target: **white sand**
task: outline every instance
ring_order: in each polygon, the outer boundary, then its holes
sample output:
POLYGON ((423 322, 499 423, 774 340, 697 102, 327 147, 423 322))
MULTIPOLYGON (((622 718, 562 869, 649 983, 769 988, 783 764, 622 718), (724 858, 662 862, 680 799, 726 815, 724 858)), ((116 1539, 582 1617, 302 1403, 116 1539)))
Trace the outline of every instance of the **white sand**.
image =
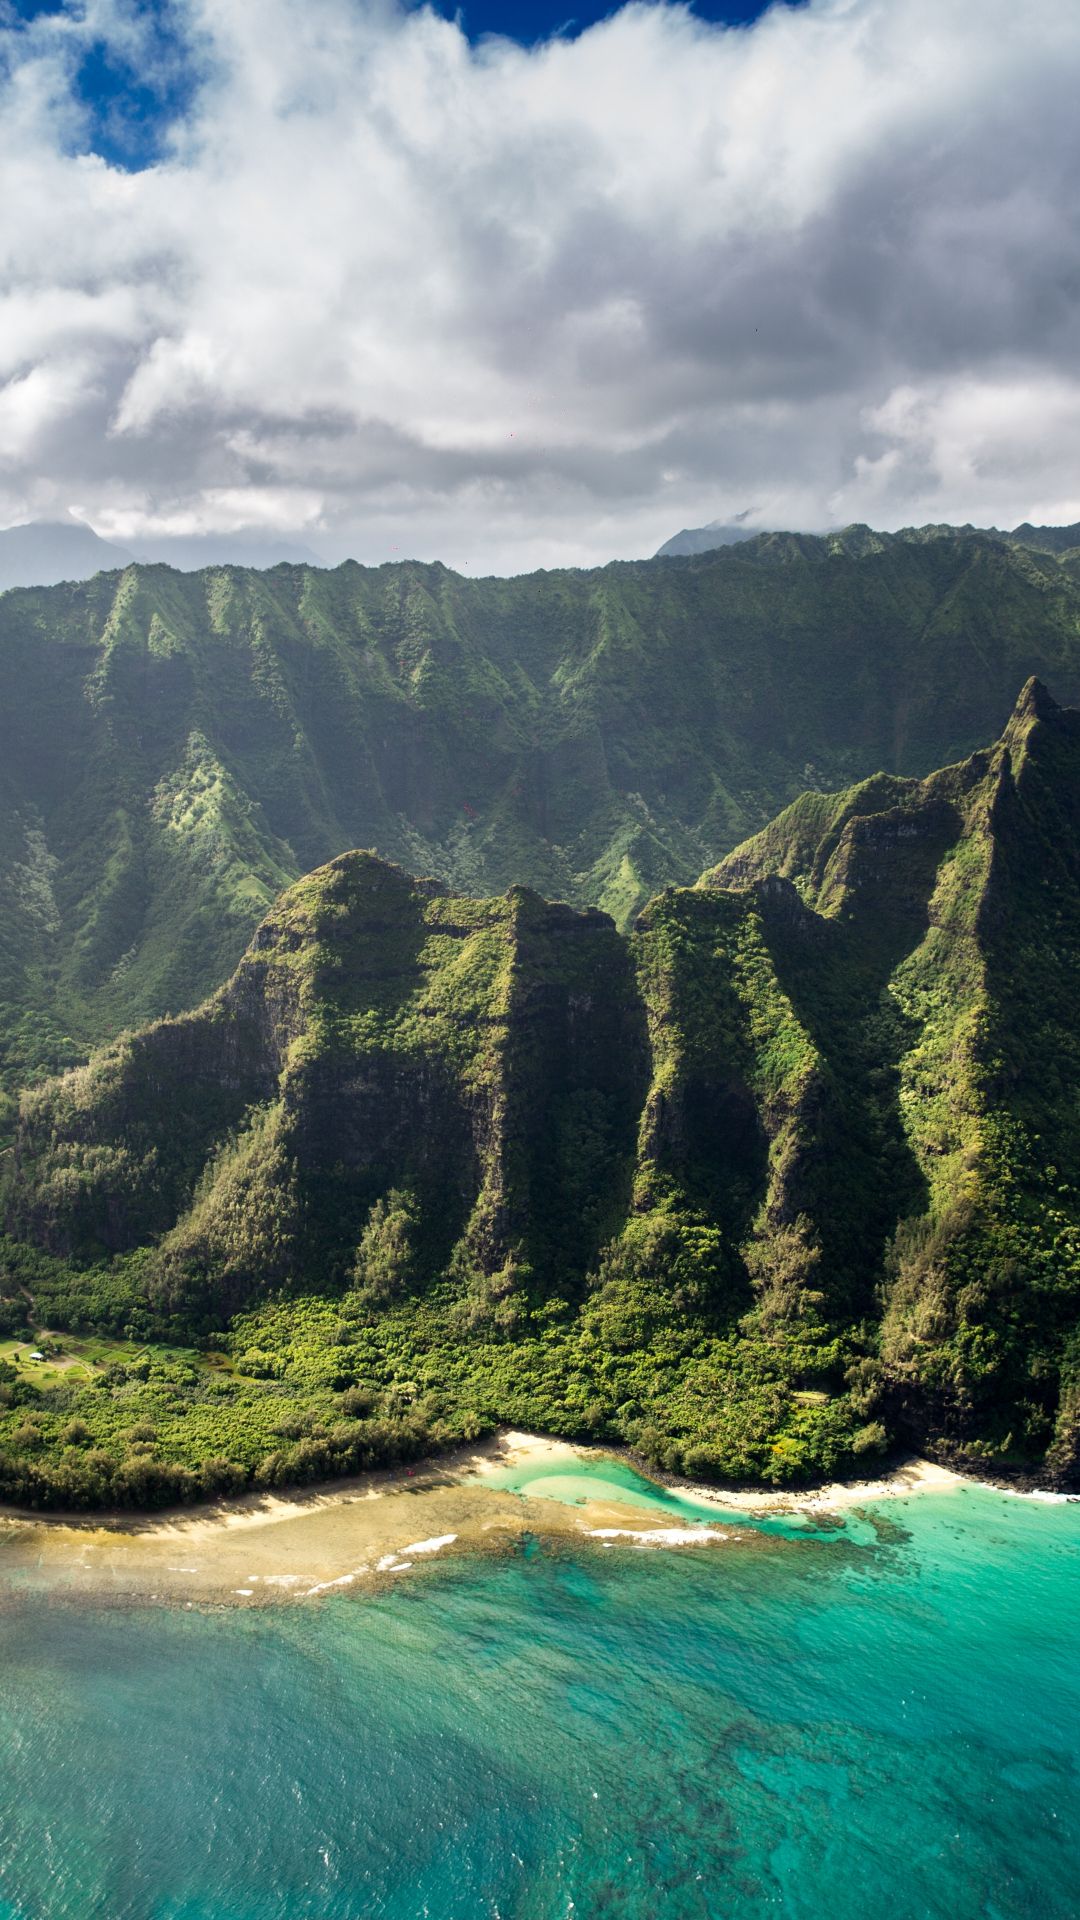
MULTIPOLYGON (((592 1537, 598 1545, 701 1546, 738 1536, 705 1525, 672 1527, 661 1513, 650 1515, 598 1478, 582 1477, 583 1503, 570 1505, 545 1497, 543 1477, 529 1491, 527 1516, 519 1493, 492 1483, 496 1472, 556 1466, 567 1475, 613 1453, 508 1429, 486 1442, 410 1468, 381 1471, 293 1495, 256 1494, 167 1517, 0 1515, 0 1565, 50 1590, 248 1605, 305 1599, 388 1580, 453 1549, 486 1552, 514 1549, 526 1528, 551 1537, 592 1537)), ((833 1511, 927 1491, 945 1492, 968 1484, 957 1473, 915 1459, 888 1476, 800 1491, 716 1489, 664 1480, 668 1488, 709 1517, 833 1511)))
POLYGON ((720 1489, 669 1479, 664 1481, 670 1490, 696 1503, 752 1513, 836 1511, 845 1507, 874 1503, 886 1498, 911 1495, 917 1492, 945 1492, 975 1483, 951 1470, 921 1458, 913 1458, 887 1476, 867 1480, 833 1483, 813 1489, 720 1489))

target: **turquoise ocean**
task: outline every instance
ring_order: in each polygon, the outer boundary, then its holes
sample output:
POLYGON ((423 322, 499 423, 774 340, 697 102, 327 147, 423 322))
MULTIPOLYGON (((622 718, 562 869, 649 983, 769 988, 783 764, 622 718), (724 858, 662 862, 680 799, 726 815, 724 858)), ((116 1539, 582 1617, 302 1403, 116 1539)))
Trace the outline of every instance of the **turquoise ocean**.
MULTIPOLYGON (((1080 1900, 1080 1505, 1041 1503, 978 1488, 892 1499, 832 1521, 731 1518, 733 1537, 704 1549, 549 1543, 526 1532, 515 1551, 436 1560, 384 1591, 252 1609, 118 1605, 27 1589, 0 1570, 0 1917, 4 1920, 658 1920, 735 1920, 774 1913, 825 1919, 1076 1920, 1080 1900)), ((612 1465, 620 1497, 676 1525, 700 1521, 702 1511, 612 1465)), ((539 1492, 574 1501, 582 1486, 550 1474, 539 1492)))

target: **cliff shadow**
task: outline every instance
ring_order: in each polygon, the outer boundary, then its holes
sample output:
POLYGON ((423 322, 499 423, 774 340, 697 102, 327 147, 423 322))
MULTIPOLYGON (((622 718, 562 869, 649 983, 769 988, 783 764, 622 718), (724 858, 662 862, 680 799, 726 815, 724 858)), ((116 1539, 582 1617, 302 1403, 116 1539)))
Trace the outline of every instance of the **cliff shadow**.
POLYGON ((930 929, 930 906, 942 858, 960 834, 957 810, 943 803, 920 818, 894 812, 855 822, 861 841, 851 851, 845 874, 845 903, 838 918, 826 918, 809 910, 789 883, 772 880, 758 886, 763 928, 777 978, 824 1063, 801 1120, 803 1137, 786 1182, 790 1214, 807 1213, 819 1230, 829 1307, 855 1316, 872 1308, 886 1246, 900 1219, 926 1212, 930 1189, 907 1136, 900 1105, 900 1062, 921 1036, 920 1022, 906 1014, 887 988, 897 969, 920 945, 930 929))
POLYGON ((768 1190, 770 1142, 756 1070, 757 1043, 751 1028, 751 1009, 733 963, 733 942, 737 943, 746 914, 746 898, 703 890, 663 897, 662 907, 646 909, 637 926, 644 942, 643 971, 663 980, 654 1008, 653 1081, 645 1114, 641 1150, 646 1192, 674 1208, 687 1225, 718 1228, 724 1248, 719 1263, 711 1259, 708 1285, 713 1313, 726 1324, 752 1305, 752 1287, 740 1252, 768 1190), (647 949, 655 929, 658 938, 655 960, 647 949))
POLYGON ((620 1230, 630 1210, 640 1116, 648 1093, 650 1066, 646 1013, 627 940, 603 913, 548 906, 519 932, 517 967, 507 1039, 503 1233, 524 1246, 542 1292, 577 1296, 595 1267, 602 1247, 620 1230))

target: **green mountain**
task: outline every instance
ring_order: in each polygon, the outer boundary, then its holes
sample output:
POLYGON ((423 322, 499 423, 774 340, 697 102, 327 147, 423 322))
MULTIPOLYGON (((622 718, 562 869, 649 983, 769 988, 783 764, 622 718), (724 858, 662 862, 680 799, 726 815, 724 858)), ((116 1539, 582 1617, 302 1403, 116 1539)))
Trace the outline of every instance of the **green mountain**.
POLYGON ((656 551, 655 558, 690 556, 710 551, 755 537, 757 529, 749 529, 737 519, 732 522, 715 521, 700 527, 683 529, 663 543, 656 551))
POLYGON ((1071 553, 1075 560, 1080 553, 1080 523, 1056 526, 1036 526, 1025 522, 1003 537, 1018 545, 1029 547, 1033 550, 1063 556, 1071 553))
POLYGON ((196 1005, 227 978, 273 899, 290 880, 355 845, 477 895, 523 882, 550 897, 605 908, 623 928, 658 887, 689 883, 807 787, 842 787, 879 769, 920 776, 996 736, 1026 675, 1039 673, 1059 700, 1080 700, 1080 577, 1075 554, 1036 553, 980 535, 928 528, 905 539, 856 528, 825 538, 771 534, 704 556, 470 582, 437 565, 209 570, 195 576, 144 565, 75 585, 0 595, 0 1094, 74 1061, 124 1028, 196 1005))
MULTIPOLYGON (((944 524, 902 529, 894 533, 874 533, 871 538, 882 546, 900 543, 919 543, 928 538, 976 536, 1059 556, 1080 550, 1080 525, 1036 526, 1026 522, 1009 531, 993 528, 979 529, 969 524, 961 527, 944 524)), ((702 554, 752 537, 739 524, 716 521, 698 528, 684 528, 657 549, 656 558, 702 554)), ((854 526, 829 537, 846 543, 852 535, 865 535, 871 530, 854 526)))
POLYGON ((362 852, 343 855, 290 888, 262 923, 232 979, 198 1010, 121 1039, 85 1067, 24 1094, 7 1180, 6 1322, 96 1327, 135 1341, 215 1341, 227 1358, 214 1367, 161 1350, 113 1366, 114 1394, 64 1378, 42 1389, 13 1370, 0 1423, 0 1493, 47 1502, 164 1499, 214 1487, 301 1479, 481 1431, 498 1420, 629 1441, 651 1459, 703 1476, 787 1480, 837 1471, 902 1439, 961 1463, 1029 1470, 1067 1484, 1080 1474, 1080 778, 1080 720, 1030 680, 997 746, 923 779, 881 773, 837 795, 806 794, 692 887, 661 891, 625 934, 601 911, 551 904, 519 885, 497 899, 468 899, 362 852))

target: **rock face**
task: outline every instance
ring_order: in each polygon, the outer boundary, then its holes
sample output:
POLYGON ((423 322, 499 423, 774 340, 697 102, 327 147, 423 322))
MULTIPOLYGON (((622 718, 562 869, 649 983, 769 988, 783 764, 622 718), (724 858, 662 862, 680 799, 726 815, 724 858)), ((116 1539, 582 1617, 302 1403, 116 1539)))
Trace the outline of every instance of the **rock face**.
POLYGON ((904 538, 856 528, 826 538, 768 533, 698 556, 496 580, 463 580, 442 566, 214 568, 190 576, 165 566, 132 566, 89 581, 0 596, 0 1152, 7 1144, 3 1095, 81 1059, 122 1030, 196 1006, 230 977, 258 924, 291 881, 354 846, 474 896, 524 883, 546 896, 604 908, 622 928, 662 886, 689 884, 809 786, 842 788, 879 770, 920 776, 997 736, 1024 677, 1040 672, 1060 700, 1080 700, 1080 581, 1074 555, 1030 552, 972 532, 932 528, 904 538))
POLYGON ((203 1008, 123 1040, 88 1066, 25 1097, 11 1223, 54 1253, 82 1258, 125 1253, 151 1239, 161 1244, 155 1286, 174 1311, 221 1314, 297 1271, 316 1280, 326 1269, 343 1281, 373 1203, 391 1187, 408 1187, 421 1208, 427 1264, 446 1263, 459 1243, 483 1274, 526 1259, 555 1283, 588 1270, 624 1207, 647 1066, 644 1013, 635 991, 629 950, 605 914, 548 904, 521 887, 491 902, 464 900, 362 852, 341 857, 290 889, 258 930, 232 981, 203 1008), (272 1251, 257 1216, 272 1187, 276 1220, 272 1251))
POLYGON ((405 1193, 416 1230, 408 1288, 452 1282, 478 1324, 507 1336, 556 1305, 617 1352, 665 1317, 833 1374, 831 1385, 892 1432, 927 1443, 1074 1472, 1080 1301, 1080 714, 1062 710, 1030 680, 998 745, 920 781, 881 774, 839 795, 808 794, 691 888, 662 891, 623 935, 605 913, 549 903, 521 886, 496 899, 468 899, 362 852, 341 856, 289 889, 261 925, 231 981, 200 1009, 123 1039, 84 1067, 23 1096, 8 1204, 8 1231, 78 1265, 143 1249, 146 1296, 174 1330, 210 1327, 278 1286, 339 1289, 352 1283, 388 1197, 405 1193))

